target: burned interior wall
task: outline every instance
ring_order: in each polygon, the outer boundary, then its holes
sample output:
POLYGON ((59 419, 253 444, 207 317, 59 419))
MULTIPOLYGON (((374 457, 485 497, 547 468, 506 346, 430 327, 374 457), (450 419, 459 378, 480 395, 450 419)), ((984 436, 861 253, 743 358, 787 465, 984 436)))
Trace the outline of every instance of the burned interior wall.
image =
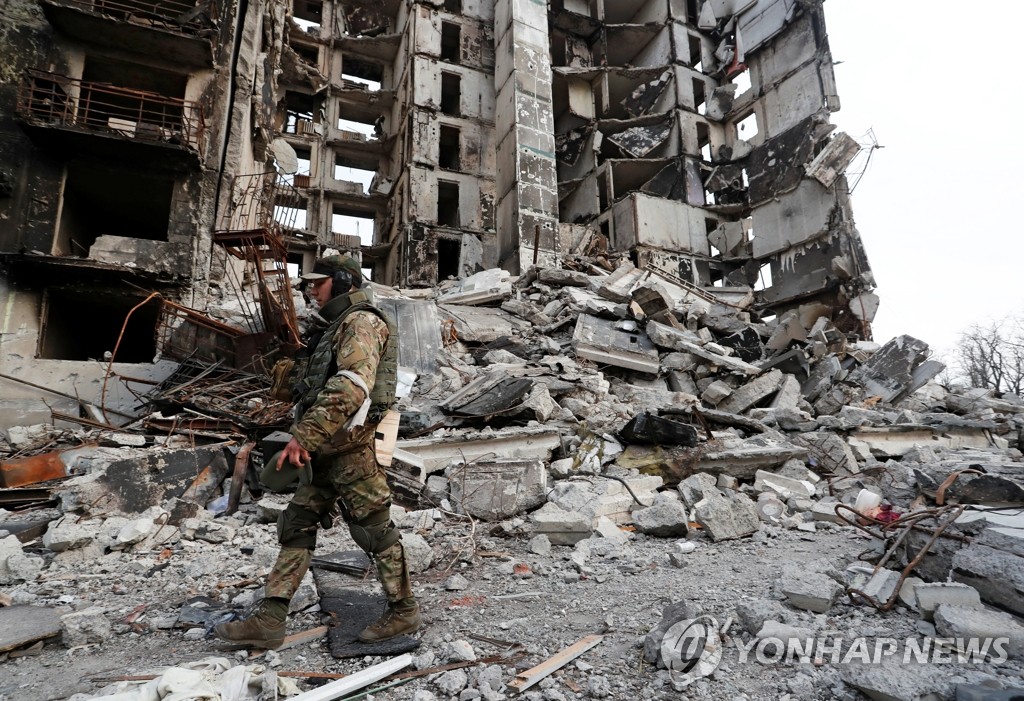
POLYGON ((263 37, 276 5, 283 21, 285 3, 280 0, 245 3, 217 0, 183 16, 154 1, 146 13, 125 15, 106 8, 64 0, 16 1, 5 4, 0 30, 0 166, 0 268, 5 314, 0 332, 0 372, 19 379, 4 381, 0 412, 11 423, 37 422, 49 418, 49 408, 75 402, 19 382, 27 382, 120 411, 139 402, 124 383, 108 377, 108 371, 144 379, 165 376, 173 365, 159 360, 157 300, 164 299, 201 309, 207 305, 219 193, 229 192, 235 168, 266 170, 268 159, 250 144, 258 141, 259 121, 247 112, 254 95, 269 92, 257 67, 260 57, 273 51, 274 37, 263 37))

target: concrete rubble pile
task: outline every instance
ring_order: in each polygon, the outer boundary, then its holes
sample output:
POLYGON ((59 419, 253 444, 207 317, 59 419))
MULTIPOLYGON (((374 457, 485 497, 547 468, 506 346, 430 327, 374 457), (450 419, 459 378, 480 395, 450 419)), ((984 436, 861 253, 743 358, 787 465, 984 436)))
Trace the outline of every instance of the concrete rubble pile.
MULTIPOLYGON (((572 564, 565 581, 601 576, 594 562, 617 557, 639 539, 662 539, 669 564, 684 569, 696 543, 720 549, 744 540, 763 543, 789 532, 803 539, 843 532, 871 534, 875 557, 861 562, 825 561, 783 571, 774 586, 776 598, 743 603, 731 633, 740 641, 821 635, 828 616, 855 617, 872 606, 920 616, 915 631, 954 639, 982 635, 1009 638, 1010 661, 1024 658, 1024 476, 1020 467, 1024 400, 974 389, 947 390, 934 381, 943 365, 928 359, 928 345, 905 335, 880 345, 851 339, 831 323, 826 306, 810 303, 771 319, 760 318, 748 299, 720 299, 630 264, 578 259, 561 268, 533 268, 517 278, 493 269, 441 287, 430 296, 375 286, 379 304, 399 321, 401 378, 410 390, 398 405, 402 415, 393 468, 400 494, 419 499, 418 510, 394 509, 415 573, 427 573, 438 560, 434 540, 450 533, 452 517, 491 522, 490 537, 529 539, 529 552, 547 558, 560 545, 572 564)), ((181 627, 177 602, 225 577, 217 547, 245 542, 252 560, 234 570, 230 602, 237 607, 259 599, 256 584, 275 556, 273 523, 286 500, 263 496, 237 465, 260 460, 231 440, 194 446, 198 434, 159 436, 132 427, 119 433, 11 427, 2 449, 16 458, 47 449, 61 457, 67 479, 52 489, 59 501, 23 513, 0 511, 0 584, 10 588, 4 604, 32 604, 49 599, 55 582, 90 563, 118 563, 129 571, 122 588, 167 566, 181 577, 164 602, 150 605, 149 626, 181 627), (161 559, 177 548, 195 553, 190 560, 161 559), (82 446, 53 451, 62 438, 82 446)), ((61 615, 57 629, 67 646, 94 644, 134 628, 100 609, 86 608, 61 615)), ((842 682, 874 698, 931 699, 908 679, 905 694, 880 683, 882 668, 849 664, 840 669, 842 682)), ((292 610, 316 605, 317 591, 308 579, 292 610)), ((662 629, 701 612, 688 603, 663 622, 662 629)), ((665 664, 653 643, 644 655, 654 665, 665 664)), ((198 641, 206 633, 200 626, 185 633, 198 641)))

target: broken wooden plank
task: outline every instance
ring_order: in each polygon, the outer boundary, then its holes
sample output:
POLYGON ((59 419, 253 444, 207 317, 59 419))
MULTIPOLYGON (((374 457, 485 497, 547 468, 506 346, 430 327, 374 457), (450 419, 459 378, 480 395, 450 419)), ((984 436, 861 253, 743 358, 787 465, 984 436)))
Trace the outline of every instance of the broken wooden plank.
POLYGON ((522 692, 540 681, 598 644, 603 640, 603 635, 596 634, 585 637, 546 660, 540 664, 517 675, 516 679, 507 685, 518 692, 522 692))

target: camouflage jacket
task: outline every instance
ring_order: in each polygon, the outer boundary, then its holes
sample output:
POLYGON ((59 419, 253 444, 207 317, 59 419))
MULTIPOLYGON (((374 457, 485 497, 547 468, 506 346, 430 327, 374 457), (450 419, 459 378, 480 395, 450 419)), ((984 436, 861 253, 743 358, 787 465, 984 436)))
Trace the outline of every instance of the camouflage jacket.
MULTIPOLYGON (((348 431, 342 431, 342 427, 364 402, 366 395, 355 383, 339 373, 347 370, 359 376, 369 390, 373 389, 378 367, 389 336, 387 323, 372 311, 355 311, 345 318, 333 339, 338 373, 329 378, 317 395, 315 401, 290 430, 300 445, 312 453, 328 442, 336 449, 343 447, 348 431)), ((351 303, 348 296, 340 296, 330 301, 320 312, 329 323, 342 316, 351 303)))

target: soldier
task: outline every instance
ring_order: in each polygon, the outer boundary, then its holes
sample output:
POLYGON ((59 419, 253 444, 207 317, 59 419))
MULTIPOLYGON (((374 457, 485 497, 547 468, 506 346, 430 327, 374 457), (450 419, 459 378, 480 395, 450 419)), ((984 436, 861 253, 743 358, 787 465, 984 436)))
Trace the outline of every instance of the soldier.
POLYGON ((388 603, 384 615, 360 633, 362 642, 374 642, 417 631, 421 624, 419 608, 413 595, 400 534, 390 517, 391 492, 374 453, 374 429, 393 402, 397 378, 397 330, 386 316, 372 305, 356 260, 343 256, 331 256, 316 261, 313 272, 302 276, 328 325, 318 342, 310 343, 310 354, 295 389, 298 421, 289 429, 292 437, 275 462, 273 456, 263 472, 305 469, 308 473, 278 521, 279 555, 266 583, 264 600, 248 619, 216 625, 214 632, 221 640, 272 649, 282 645, 289 602, 310 565, 319 527, 329 527, 339 506, 355 542, 372 557, 388 603))

